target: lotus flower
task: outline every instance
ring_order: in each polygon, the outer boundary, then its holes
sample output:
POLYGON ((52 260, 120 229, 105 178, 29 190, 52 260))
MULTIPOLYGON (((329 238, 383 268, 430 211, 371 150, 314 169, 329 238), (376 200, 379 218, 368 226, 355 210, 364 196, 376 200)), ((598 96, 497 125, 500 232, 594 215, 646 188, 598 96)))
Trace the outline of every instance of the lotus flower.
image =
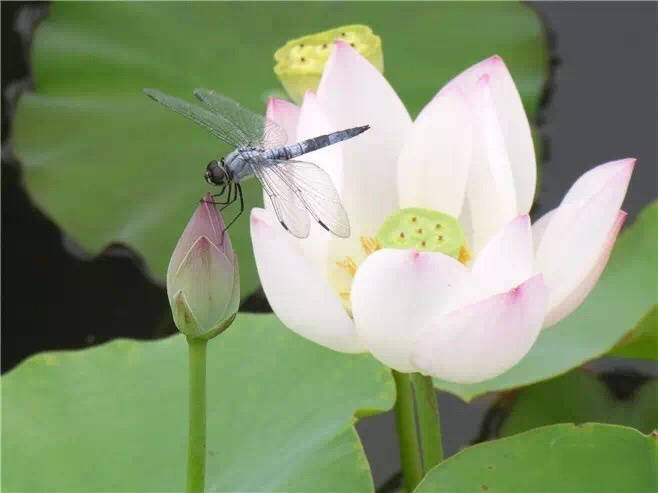
POLYGON ((174 320, 179 330, 189 338, 211 338, 223 331, 229 326, 238 311, 240 296, 238 263, 222 218, 212 202, 212 195, 206 194, 188 223, 175 248, 169 263, 167 274, 167 292, 174 320))
POLYGON ((329 348, 344 352, 371 352, 378 360, 399 371, 421 373, 460 383, 478 382, 497 376, 515 365, 529 351, 541 331, 568 315, 584 300, 601 274, 626 214, 620 210, 635 161, 629 158, 600 165, 581 176, 570 188, 560 205, 531 226, 528 214, 535 193, 536 165, 529 125, 517 89, 502 59, 496 55, 471 67, 448 83, 425 107, 414 122, 384 76, 346 44, 336 40, 316 94, 307 91, 301 108, 281 100, 270 100, 267 115, 285 127, 291 141, 367 123, 372 129, 358 138, 317 151, 307 157, 331 174, 350 218, 352 235, 349 239, 335 238, 314 224, 309 238, 300 241, 283 231, 268 208, 251 211, 252 242, 263 288, 275 313, 292 331, 329 348))

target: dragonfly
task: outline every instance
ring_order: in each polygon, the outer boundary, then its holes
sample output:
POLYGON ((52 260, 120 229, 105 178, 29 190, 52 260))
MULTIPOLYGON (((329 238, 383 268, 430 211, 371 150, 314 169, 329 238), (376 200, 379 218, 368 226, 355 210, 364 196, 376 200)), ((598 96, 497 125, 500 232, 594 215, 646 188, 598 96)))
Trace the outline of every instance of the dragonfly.
POLYGON ((253 177, 257 179, 270 200, 278 220, 282 227, 297 238, 307 238, 310 231, 310 216, 323 228, 341 238, 350 237, 349 220, 338 193, 328 173, 314 163, 295 159, 302 155, 353 138, 369 129, 369 124, 330 133, 287 145, 287 133, 279 124, 245 108, 231 98, 208 89, 194 89, 194 95, 204 106, 196 105, 154 89, 144 89, 145 93, 155 101, 192 121, 235 149, 226 156, 211 160, 206 167, 204 177, 207 183, 221 188, 214 203, 221 205, 223 209, 239 200, 239 211, 226 227, 225 232, 245 210, 241 183, 253 177))

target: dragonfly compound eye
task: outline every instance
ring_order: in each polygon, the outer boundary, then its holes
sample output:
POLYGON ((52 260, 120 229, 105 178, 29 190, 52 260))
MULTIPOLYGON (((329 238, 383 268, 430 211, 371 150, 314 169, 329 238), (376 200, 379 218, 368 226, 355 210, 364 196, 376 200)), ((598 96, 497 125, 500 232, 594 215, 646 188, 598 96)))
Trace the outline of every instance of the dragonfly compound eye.
POLYGON ((210 184, 217 185, 224 185, 228 180, 228 176, 223 164, 216 160, 212 160, 207 166, 206 171, 204 175, 205 180, 210 184))

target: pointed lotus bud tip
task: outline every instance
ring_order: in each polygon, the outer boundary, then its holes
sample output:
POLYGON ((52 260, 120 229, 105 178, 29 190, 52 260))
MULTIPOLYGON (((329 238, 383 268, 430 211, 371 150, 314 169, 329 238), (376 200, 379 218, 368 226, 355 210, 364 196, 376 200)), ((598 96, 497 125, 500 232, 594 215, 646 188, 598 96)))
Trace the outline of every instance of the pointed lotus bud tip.
POLYGON ((504 63, 502 57, 497 54, 493 54, 488 60, 491 64, 497 64, 504 63))
POLYGON ((315 91, 319 84, 324 67, 330 56, 332 44, 337 40, 341 41, 340 45, 353 49, 372 63, 379 71, 383 73, 383 55, 380 37, 374 34, 370 27, 363 25, 348 25, 312 34, 288 41, 285 45, 277 50, 274 55, 276 63, 274 71, 291 98, 296 103, 301 103, 305 90, 315 91))

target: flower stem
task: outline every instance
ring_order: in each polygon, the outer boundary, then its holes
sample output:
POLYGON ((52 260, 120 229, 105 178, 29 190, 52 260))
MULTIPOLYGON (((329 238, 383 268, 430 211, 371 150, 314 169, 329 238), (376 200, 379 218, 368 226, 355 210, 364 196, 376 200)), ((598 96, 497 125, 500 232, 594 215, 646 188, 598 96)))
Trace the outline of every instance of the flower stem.
POLYGON ((189 354, 189 416, 188 441, 187 493, 203 493, 204 489, 205 475, 206 435, 206 355, 207 339, 192 339, 188 338, 189 354))
POLYGON ((416 430, 413 390, 409 374, 392 371, 396 387, 397 396, 394 408, 395 409, 396 423, 400 447, 400 456, 404 481, 405 489, 410 492, 415 488, 422 478, 423 474, 422 462, 418 438, 416 430))
POLYGON ((418 373, 411 374, 411 380, 414 391, 418 421, 418 427, 420 435, 420 442, 422 447, 423 469, 425 475, 432 468, 442 461, 443 456, 441 438, 441 433, 436 394, 431 377, 425 376, 418 373))

